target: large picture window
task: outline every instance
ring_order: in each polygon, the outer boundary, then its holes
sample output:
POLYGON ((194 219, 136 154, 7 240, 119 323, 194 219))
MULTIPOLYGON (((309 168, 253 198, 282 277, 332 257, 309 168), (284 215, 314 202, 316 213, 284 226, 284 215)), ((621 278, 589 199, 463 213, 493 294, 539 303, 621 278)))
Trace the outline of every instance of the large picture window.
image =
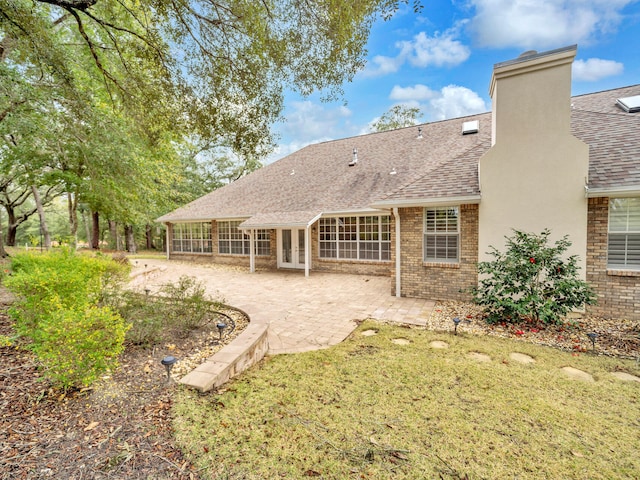
POLYGON ((390 226, 390 216, 346 216, 342 217, 321 218, 319 222, 319 258, 389 261, 391 257, 390 226))
POLYGON ((425 208, 424 215, 424 262, 444 262, 455 263, 459 261, 459 207, 438 207, 436 208, 425 208))
POLYGON ((199 222, 197 223, 177 223, 172 226, 172 251, 182 253, 212 253, 212 235, 210 222, 199 222))
MULTIPOLYGON (((248 233, 245 233, 238 228, 242 221, 218 221, 218 252, 221 254, 246 255, 250 255, 250 237, 248 233)), ((255 232, 256 255, 261 256, 270 256, 270 230, 260 229, 255 232)))
POLYGON ((608 252, 608 267, 614 268, 631 269, 640 269, 640 198, 611 198, 609 204, 608 252))

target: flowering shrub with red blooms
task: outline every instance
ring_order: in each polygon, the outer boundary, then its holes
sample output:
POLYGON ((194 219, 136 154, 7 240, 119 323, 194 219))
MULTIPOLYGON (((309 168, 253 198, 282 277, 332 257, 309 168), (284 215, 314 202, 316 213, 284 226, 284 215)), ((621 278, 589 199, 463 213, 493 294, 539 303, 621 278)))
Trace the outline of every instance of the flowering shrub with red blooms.
POLYGON ((537 323, 559 323, 570 310, 595 303, 595 296, 588 284, 578 278, 577 255, 566 257, 565 254, 571 243, 566 236, 550 245, 549 237, 551 232, 547 228, 539 234, 530 233, 514 230, 514 237, 506 237, 506 251, 500 251, 493 247, 489 254, 493 256, 494 260, 478 263, 478 269, 480 280, 478 286, 471 289, 476 303, 485 306, 485 312, 488 323, 505 322, 515 323, 525 320, 537 323))

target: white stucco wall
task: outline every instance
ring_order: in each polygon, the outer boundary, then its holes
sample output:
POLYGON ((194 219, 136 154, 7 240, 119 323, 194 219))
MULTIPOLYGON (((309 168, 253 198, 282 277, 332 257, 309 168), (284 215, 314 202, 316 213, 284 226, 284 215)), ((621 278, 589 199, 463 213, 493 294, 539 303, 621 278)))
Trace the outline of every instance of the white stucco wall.
POLYGON ((542 54, 504 65, 499 63, 494 70, 491 88, 494 121, 493 146, 480 161, 480 177, 481 199, 479 213, 479 261, 492 259, 487 253, 491 245, 503 250, 505 236, 511 236, 514 229, 538 233, 548 227, 552 232, 552 240, 568 234, 573 245, 569 254, 577 254, 580 258, 581 274, 584 279, 587 241, 587 201, 584 188, 588 175, 589 147, 570 134, 571 64, 576 53, 574 48, 547 54, 542 54))

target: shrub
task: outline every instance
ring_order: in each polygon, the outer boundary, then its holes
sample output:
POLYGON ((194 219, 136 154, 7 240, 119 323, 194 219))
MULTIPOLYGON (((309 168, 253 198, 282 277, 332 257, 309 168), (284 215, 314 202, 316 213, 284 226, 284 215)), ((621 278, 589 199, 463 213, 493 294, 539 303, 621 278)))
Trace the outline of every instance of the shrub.
POLYGON ((85 385, 106 369, 116 364, 116 355, 121 352, 127 326, 120 316, 109 308, 98 308, 108 291, 118 288, 129 270, 105 257, 91 257, 79 255, 68 249, 61 249, 50 253, 27 253, 16 255, 12 260, 13 275, 7 278, 4 283, 17 297, 9 312, 16 322, 16 332, 32 340, 31 347, 42 363, 46 374, 56 386, 66 388, 73 386, 85 385))
POLYGON ((45 374, 55 385, 64 389, 89 385, 102 373, 117 366, 117 357, 123 350, 123 344, 128 326, 122 317, 107 307, 89 306, 80 310, 70 309, 60 309, 53 312, 40 324, 38 339, 32 348, 43 366, 45 374))
POLYGON ((490 322, 527 320, 548 323, 560 321, 571 309, 594 303, 595 297, 589 285, 578 278, 577 256, 573 255, 563 260, 564 254, 571 244, 566 235, 552 246, 548 245, 550 232, 547 228, 540 235, 514 230, 514 237, 506 237, 506 251, 502 253, 492 246, 489 253, 495 258, 491 261, 478 263, 478 270, 480 277, 479 285, 472 289, 475 302, 486 307, 487 319, 490 322))
MULTIPOLYGON (((187 332, 203 325, 211 316, 210 312, 212 307, 212 303, 206 294, 206 290, 203 284, 194 278, 185 275, 180 277, 176 284, 169 284, 165 285, 160 289, 160 293, 167 299, 168 303, 167 307, 168 321, 179 329, 183 334, 187 332)), ((214 308, 219 304, 213 303, 214 308)))

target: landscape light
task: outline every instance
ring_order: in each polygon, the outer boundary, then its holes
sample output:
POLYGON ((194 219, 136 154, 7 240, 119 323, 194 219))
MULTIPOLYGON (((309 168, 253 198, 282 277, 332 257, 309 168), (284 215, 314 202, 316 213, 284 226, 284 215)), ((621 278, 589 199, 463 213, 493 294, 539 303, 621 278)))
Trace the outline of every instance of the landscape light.
POLYGON ((223 334, 223 333, 226 328, 227 328, 227 324, 222 322, 218 323, 217 322, 216 326, 219 332, 219 339, 221 342, 223 334))
POLYGON ((454 334, 457 335, 457 330, 458 326, 461 321, 458 317, 454 317, 456 318, 453 318, 454 328, 454 334))
POLYGON ((598 335, 598 334, 594 332, 589 332, 591 333, 587 333, 588 338, 589 338, 592 343, 592 346, 594 352, 595 350, 595 343, 597 339, 598 335))
POLYGON ((177 361, 177 359, 173 356, 165 356, 161 361, 161 363, 165 368, 167 375, 167 381, 171 380, 170 379, 170 373, 173 366, 177 361))

